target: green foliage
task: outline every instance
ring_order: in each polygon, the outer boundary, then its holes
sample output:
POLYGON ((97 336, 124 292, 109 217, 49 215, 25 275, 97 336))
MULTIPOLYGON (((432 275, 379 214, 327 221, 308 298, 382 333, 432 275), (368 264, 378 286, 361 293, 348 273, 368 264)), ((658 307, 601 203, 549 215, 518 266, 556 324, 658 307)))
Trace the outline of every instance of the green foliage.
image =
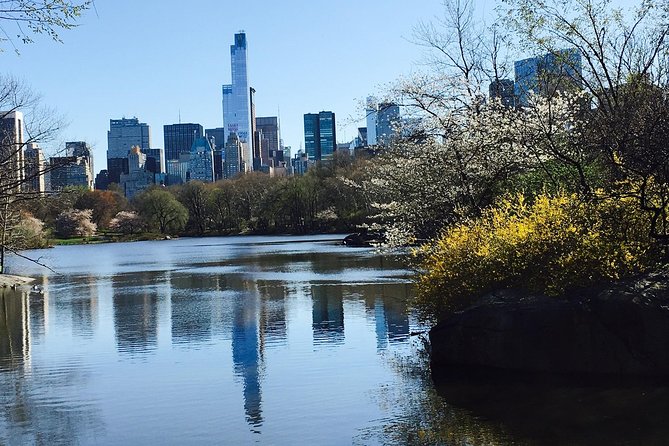
POLYGON ((473 300, 490 291, 502 288, 519 288, 559 297, 572 288, 589 286, 603 280, 613 280, 646 270, 657 263, 659 254, 651 249, 648 218, 638 208, 633 199, 604 198, 583 203, 575 194, 558 193, 554 195, 541 194, 530 204, 521 194, 505 199, 484 211, 480 217, 454 225, 445 231, 441 237, 417 251, 423 271, 419 276, 417 304, 424 318, 440 317, 470 305, 473 300))
POLYGON ((9 41, 17 53, 19 52, 13 41, 9 36, 15 32, 18 39, 23 43, 33 43, 33 35, 45 34, 56 41, 61 41, 59 34, 60 30, 67 30, 75 27, 77 21, 84 11, 88 9, 93 4, 92 0, 81 1, 57 0, 2 0, 0 4, 0 29, 5 30, 6 23, 12 23, 16 26, 15 30, 5 32, 3 37, 0 37, 0 44, 9 41))
POLYGON ((168 191, 156 187, 148 190, 142 193, 136 197, 135 204, 139 211, 140 216, 146 221, 151 229, 158 229, 162 234, 171 233, 177 233, 183 230, 188 220, 188 210, 177 200, 173 194, 168 191))

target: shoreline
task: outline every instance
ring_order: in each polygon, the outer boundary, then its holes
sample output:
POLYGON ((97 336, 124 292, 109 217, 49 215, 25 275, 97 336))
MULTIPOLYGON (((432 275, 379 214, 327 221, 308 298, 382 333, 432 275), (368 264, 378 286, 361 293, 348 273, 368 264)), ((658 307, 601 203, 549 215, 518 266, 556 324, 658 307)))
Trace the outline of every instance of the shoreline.
POLYGON ((0 287, 3 288, 11 287, 14 288, 21 286, 27 285, 35 281, 35 278, 28 277, 9 274, 0 274, 0 287))

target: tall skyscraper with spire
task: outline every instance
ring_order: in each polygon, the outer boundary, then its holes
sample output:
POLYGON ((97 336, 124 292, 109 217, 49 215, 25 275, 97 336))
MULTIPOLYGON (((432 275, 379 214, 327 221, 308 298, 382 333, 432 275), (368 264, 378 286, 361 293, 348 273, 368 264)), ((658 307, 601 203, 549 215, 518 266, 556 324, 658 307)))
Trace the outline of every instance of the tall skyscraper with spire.
POLYGON ((226 142, 231 133, 236 133, 242 145, 242 161, 245 171, 251 170, 253 166, 253 140, 251 116, 251 90, 249 86, 247 67, 248 63, 246 34, 242 31, 235 35, 234 45, 230 46, 231 56, 231 84, 223 85, 222 89, 223 97, 223 119, 226 142))

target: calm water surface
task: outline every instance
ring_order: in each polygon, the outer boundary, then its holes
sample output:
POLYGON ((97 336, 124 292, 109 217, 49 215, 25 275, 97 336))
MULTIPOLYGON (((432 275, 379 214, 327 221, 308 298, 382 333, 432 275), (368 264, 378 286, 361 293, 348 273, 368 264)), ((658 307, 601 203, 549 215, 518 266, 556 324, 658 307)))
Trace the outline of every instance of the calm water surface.
POLYGON ((411 289, 408 273, 398 260, 367 249, 345 248, 331 236, 298 238, 274 237, 230 237, 63 247, 28 253, 53 267, 57 274, 15 259, 9 272, 39 277, 45 289, 44 296, 7 291, 1 296, 0 371, 0 444, 65 443, 96 444, 342 444, 375 442, 364 433, 393 414, 394 409, 379 402, 379 390, 398 381, 390 360, 397 353, 411 351, 410 331, 414 326, 406 308, 411 289))
POLYGON ((0 445, 57 444, 109 445, 266 444, 272 445, 433 444, 480 446, 503 445, 669 445, 669 387, 652 383, 617 385, 582 385, 483 379, 465 376, 433 384, 419 338, 409 334, 420 329, 406 306, 412 292, 410 273, 396 257, 338 245, 339 237, 230 237, 63 247, 27 253, 52 266, 58 274, 14 258, 9 272, 37 277, 44 288, 44 295, 0 289, 0 445))

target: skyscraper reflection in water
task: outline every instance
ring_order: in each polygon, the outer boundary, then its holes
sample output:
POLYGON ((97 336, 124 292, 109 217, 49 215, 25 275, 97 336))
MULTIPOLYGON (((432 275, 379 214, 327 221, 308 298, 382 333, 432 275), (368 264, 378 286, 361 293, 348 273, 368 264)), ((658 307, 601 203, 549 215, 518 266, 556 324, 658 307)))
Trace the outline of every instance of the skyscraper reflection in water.
POLYGON ((253 427, 259 428, 263 421, 261 404, 262 400, 260 379, 261 363, 261 356, 259 340, 259 297, 257 293, 241 293, 236 299, 234 306, 234 321, 232 329, 232 352, 235 374, 243 380, 244 408, 247 422, 253 427))
POLYGON ((314 285, 311 288, 312 306, 312 324, 314 344, 327 343, 333 343, 340 344, 344 342, 344 316, 342 288, 340 286, 314 285))

